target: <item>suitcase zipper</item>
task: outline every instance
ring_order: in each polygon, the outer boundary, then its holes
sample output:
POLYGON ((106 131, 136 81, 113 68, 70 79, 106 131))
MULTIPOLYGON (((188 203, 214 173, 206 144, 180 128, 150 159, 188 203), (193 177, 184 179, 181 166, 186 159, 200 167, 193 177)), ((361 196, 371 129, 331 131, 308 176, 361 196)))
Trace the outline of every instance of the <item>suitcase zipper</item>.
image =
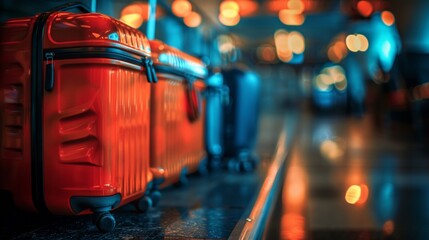
POLYGON ((52 91, 54 86, 54 55, 56 60, 65 59, 88 58, 105 58, 119 60, 136 65, 143 66, 146 71, 146 76, 149 83, 155 83, 158 81, 152 59, 150 57, 144 56, 143 57, 132 54, 119 49, 111 48, 105 48, 87 47, 85 48, 79 48, 57 49, 49 49, 45 51, 46 65, 46 76, 45 87, 46 91, 52 91))
POLYGON ((47 91, 52 91, 54 86, 54 65, 53 58, 55 54, 52 52, 47 52, 49 53, 45 53, 46 63, 46 67, 45 90, 47 91))

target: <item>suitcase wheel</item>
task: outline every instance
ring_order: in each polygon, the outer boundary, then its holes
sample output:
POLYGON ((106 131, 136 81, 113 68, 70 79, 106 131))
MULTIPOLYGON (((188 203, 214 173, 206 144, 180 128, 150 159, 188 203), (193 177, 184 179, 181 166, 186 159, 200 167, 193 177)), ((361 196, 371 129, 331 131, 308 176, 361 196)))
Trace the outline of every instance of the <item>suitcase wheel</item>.
POLYGON ((135 201, 135 206, 137 210, 141 212, 145 212, 153 206, 153 201, 150 197, 146 196, 143 197, 135 201))
POLYGON ((114 229, 116 225, 116 221, 112 214, 109 212, 96 212, 95 214, 94 212, 93 218, 94 222, 98 229, 102 232, 110 232, 114 229))
POLYGON ((152 201, 153 207, 156 207, 158 204, 160 200, 162 195, 160 191, 154 190, 156 191, 153 191, 150 195, 150 197, 152 201))

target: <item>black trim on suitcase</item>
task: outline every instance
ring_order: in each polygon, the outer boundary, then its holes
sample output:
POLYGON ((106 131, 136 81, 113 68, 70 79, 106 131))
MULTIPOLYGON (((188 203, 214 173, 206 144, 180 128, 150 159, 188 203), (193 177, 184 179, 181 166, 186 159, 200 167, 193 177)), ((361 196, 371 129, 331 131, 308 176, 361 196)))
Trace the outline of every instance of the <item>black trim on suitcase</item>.
MULTIPOLYGON (((147 56, 143 56, 131 53, 117 48, 109 47, 77 47, 73 48, 68 48, 48 49, 44 50, 45 54, 52 54, 56 60, 70 59, 83 58, 104 58, 113 59, 145 67, 148 82, 152 83, 156 83, 157 79, 153 64, 151 58, 147 56)), ((53 87, 54 83, 49 83, 46 90, 51 91, 53 87)), ((53 81, 53 77, 48 78, 53 81)))
POLYGON ((31 144, 31 162, 32 184, 32 196, 34 205, 36 209, 42 212, 49 212, 44 198, 43 157, 43 80, 42 82, 43 76, 43 38, 46 22, 51 13, 44 13, 38 16, 34 24, 32 39, 31 66, 31 144))

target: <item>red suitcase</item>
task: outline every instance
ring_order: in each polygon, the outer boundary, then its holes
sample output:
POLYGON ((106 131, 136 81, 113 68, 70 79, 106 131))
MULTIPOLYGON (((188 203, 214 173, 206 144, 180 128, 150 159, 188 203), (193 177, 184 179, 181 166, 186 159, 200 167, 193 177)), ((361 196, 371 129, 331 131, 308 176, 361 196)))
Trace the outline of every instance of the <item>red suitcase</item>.
POLYGON ((163 183, 159 186, 162 188, 171 184, 186 181, 186 174, 206 169, 206 155, 204 141, 204 115, 205 103, 199 94, 206 88, 203 80, 206 76, 207 70, 202 61, 166 45, 159 41, 150 41, 155 70, 156 70, 158 82, 152 85, 151 134, 151 167, 156 168, 164 169, 163 183))
MULTIPOLYGON (((104 232, 114 229, 115 221, 109 210, 132 201, 139 203, 142 208, 151 202, 144 196, 153 177, 149 166, 150 82, 154 74, 150 58, 150 44, 142 33, 110 17, 94 13, 78 14, 54 11, 27 18, 11 19, 1 26, 1 45, 0 72, 1 77, 0 102, 1 111, 0 126, 0 189, 10 191, 17 206, 31 210, 46 211, 57 214, 74 214, 95 213, 97 227, 104 232)), ((66 6, 64 10, 76 6, 66 6)))

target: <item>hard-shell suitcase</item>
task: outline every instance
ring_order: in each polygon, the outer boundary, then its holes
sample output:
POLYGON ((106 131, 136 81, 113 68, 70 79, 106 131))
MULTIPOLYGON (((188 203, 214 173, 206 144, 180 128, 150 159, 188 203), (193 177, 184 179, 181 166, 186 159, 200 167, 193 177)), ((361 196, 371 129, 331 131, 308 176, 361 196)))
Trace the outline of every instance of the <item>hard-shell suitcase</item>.
POLYGON ((212 74, 211 76, 207 78, 206 83, 207 86, 204 94, 206 101, 205 131, 205 142, 207 154, 208 154, 209 166, 212 169, 218 169, 221 165, 222 156, 223 152, 223 106, 227 101, 227 96, 228 92, 226 87, 223 84, 223 78, 221 73, 217 72, 212 74))
POLYGON ((204 143, 204 133, 205 101, 202 99, 201 94, 205 87, 203 80, 207 73, 207 69, 200 60, 155 40, 150 42, 154 65, 158 80, 157 84, 152 85, 151 134, 151 168, 163 169, 164 173, 160 187, 162 188, 169 185, 186 181, 186 174, 195 172, 206 168, 206 153, 204 143))
POLYGON ((227 162, 228 169, 238 171, 247 171, 251 170, 256 166, 257 158, 253 153, 256 142, 259 118, 259 107, 260 81, 257 75, 243 66, 238 65, 231 68, 222 70, 222 74, 224 79, 224 83, 229 89, 229 104, 225 106, 224 113, 224 155, 227 162))
MULTIPOLYGON (((1 47, 0 70, 1 79, 0 100, 1 115, 0 130, 0 189, 10 191, 17 206, 25 209, 60 214, 74 214, 95 213, 97 227, 103 231, 111 231, 115 225, 115 220, 109 210, 135 200, 143 209, 151 200, 143 197, 153 176, 149 168, 150 88, 149 81, 153 79, 149 43, 143 34, 112 18, 101 14, 91 13, 78 14, 61 11, 51 11, 32 17, 8 20, 1 28, 1 47)), ((64 10, 82 5, 67 5, 59 9, 64 10)))

